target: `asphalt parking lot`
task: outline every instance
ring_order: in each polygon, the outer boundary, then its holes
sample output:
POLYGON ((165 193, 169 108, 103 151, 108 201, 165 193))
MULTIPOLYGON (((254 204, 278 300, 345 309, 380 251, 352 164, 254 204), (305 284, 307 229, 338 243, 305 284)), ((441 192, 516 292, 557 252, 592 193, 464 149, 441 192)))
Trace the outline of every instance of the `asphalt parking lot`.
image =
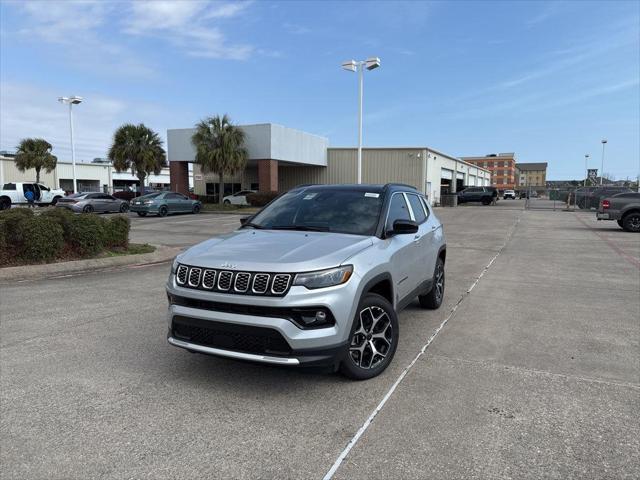
MULTIPOLYGON (((400 342, 393 364, 380 376, 365 382, 351 382, 337 375, 311 373, 195 355, 166 345, 165 285, 168 264, 142 266, 0 286, 0 410, 2 478, 154 478, 322 478, 330 471, 334 478, 636 478, 640 477, 640 236, 620 230, 614 222, 597 222, 592 213, 525 211, 515 202, 500 200, 497 207, 438 209, 448 238, 446 299, 440 311, 422 311, 415 302, 400 315, 400 342)), ((182 246, 237 228, 240 216, 200 214, 160 218, 132 218, 132 241, 182 246)))

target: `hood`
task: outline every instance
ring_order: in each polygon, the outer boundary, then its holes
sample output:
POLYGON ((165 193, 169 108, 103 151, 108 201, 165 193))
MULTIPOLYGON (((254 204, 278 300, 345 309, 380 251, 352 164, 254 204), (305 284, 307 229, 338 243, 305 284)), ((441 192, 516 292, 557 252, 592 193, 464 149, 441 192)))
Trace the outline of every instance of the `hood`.
POLYGON ((373 241, 370 237, 324 232, 284 231, 242 229, 231 233, 205 241, 192 247, 178 257, 178 261, 185 264, 215 269, 226 268, 237 270, 275 272, 299 272, 323 269, 337 266, 356 253, 372 245, 373 241))

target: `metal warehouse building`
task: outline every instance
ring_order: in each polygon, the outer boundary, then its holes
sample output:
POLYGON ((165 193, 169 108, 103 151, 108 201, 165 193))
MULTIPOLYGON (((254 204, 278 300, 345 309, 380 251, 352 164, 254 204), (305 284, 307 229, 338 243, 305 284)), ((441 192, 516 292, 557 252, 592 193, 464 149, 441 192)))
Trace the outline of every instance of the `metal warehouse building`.
MULTIPOLYGON (((246 189, 268 191, 286 191, 300 184, 356 183, 357 177, 357 147, 329 147, 329 142, 326 138, 274 124, 240 126, 245 132, 249 160, 246 169, 233 176, 225 177, 224 195, 246 189)), ((439 204, 441 195, 458 191, 464 186, 490 186, 490 172, 486 170, 426 146, 412 147, 397 147, 363 148, 362 161, 362 182, 380 184, 395 182, 412 185, 427 196, 432 203, 439 204)), ((188 164, 195 161, 195 150, 190 140, 195 128, 168 130, 167 137, 172 189, 184 193, 188 190, 188 164)), ((218 175, 202 173, 198 165, 194 165, 194 192, 201 195, 218 195, 218 175)))

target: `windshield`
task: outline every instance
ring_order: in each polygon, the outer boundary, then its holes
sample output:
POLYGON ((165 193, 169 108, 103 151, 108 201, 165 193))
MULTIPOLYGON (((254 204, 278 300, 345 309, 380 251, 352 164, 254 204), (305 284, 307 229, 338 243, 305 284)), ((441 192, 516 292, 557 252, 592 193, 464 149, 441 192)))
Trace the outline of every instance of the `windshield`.
POLYGON ((326 231, 362 235, 374 235, 377 226, 384 195, 376 192, 367 192, 363 190, 346 190, 328 189, 324 190, 315 188, 313 189, 295 190, 280 197, 253 218, 247 225, 256 228, 296 230, 311 230, 326 231))

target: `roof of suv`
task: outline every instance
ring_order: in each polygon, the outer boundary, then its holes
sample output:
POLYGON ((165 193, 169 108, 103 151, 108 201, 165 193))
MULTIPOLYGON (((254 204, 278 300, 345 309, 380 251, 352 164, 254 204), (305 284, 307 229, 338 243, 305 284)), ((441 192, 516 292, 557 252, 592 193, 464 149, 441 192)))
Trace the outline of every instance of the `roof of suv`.
POLYGON ((302 188, 324 190, 348 190, 381 193, 387 191, 403 191, 410 190, 417 191, 414 186, 396 183, 389 183, 384 185, 378 184, 332 184, 328 185, 318 184, 297 185, 293 190, 301 189, 302 188))

